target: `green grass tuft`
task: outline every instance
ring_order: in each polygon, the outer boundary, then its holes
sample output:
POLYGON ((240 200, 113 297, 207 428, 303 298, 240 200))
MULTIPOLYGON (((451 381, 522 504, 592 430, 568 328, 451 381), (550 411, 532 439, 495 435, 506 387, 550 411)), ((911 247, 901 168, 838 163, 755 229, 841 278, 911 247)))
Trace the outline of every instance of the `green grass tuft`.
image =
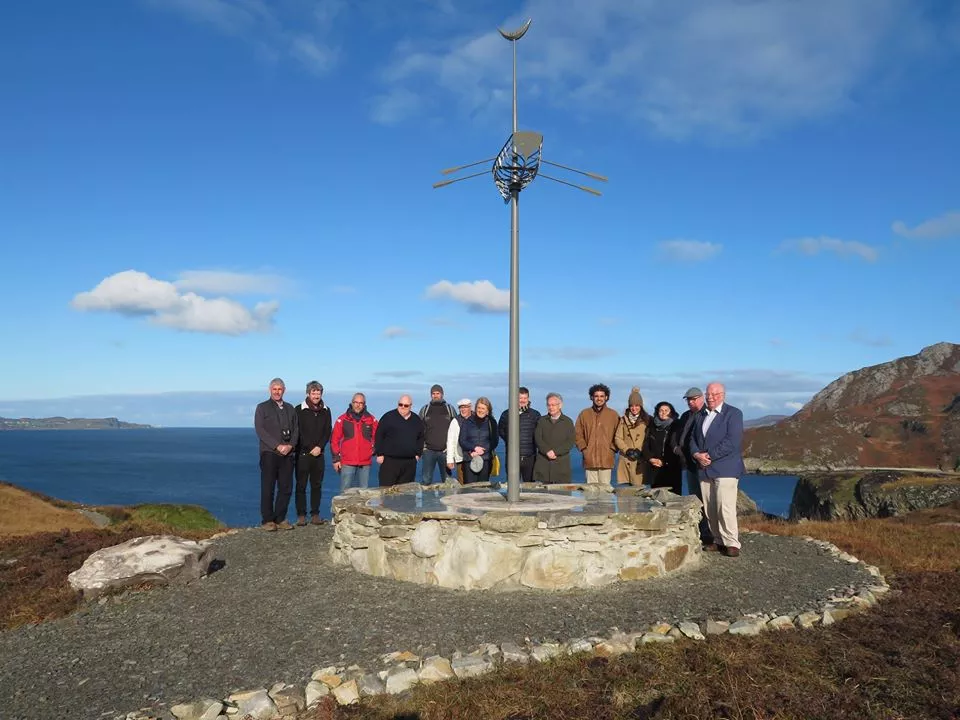
POLYGON ((214 530, 225 526, 205 508, 195 505, 151 504, 133 506, 129 508, 129 521, 137 524, 146 525, 157 524, 169 527, 174 530, 214 530))

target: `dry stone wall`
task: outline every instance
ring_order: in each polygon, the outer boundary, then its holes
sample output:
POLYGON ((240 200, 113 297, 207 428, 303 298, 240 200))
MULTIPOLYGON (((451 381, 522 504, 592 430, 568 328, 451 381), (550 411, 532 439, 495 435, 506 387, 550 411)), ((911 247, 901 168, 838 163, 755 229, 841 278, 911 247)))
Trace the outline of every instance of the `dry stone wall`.
POLYGON ((456 589, 510 589, 528 588, 550 590, 602 586, 620 581, 641 580, 699 564, 701 555, 698 531, 701 503, 693 496, 677 496, 665 491, 640 491, 651 508, 641 512, 612 512, 586 504, 584 511, 490 512, 478 514, 450 511, 400 512, 369 501, 382 496, 418 492, 415 485, 355 492, 333 499, 335 529, 330 552, 333 561, 367 574, 456 589))

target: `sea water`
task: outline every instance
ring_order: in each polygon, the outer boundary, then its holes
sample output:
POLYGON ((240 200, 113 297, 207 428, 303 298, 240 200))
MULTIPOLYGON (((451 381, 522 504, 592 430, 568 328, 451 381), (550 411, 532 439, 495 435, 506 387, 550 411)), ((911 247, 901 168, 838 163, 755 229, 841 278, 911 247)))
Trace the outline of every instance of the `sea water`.
MULTIPOLYGON (((0 432, 0 479, 53 497, 93 505, 130 505, 144 503, 201 504, 230 527, 259 525, 259 466, 258 441, 252 428, 167 428, 136 430, 17 430, 0 432)), ((748 476, 741 478, 740 487, 766 513, 787 516, 797 476, 776 475, 748 476)), ((327 464, 322 490, 321 515, 329 519, 331 498, 339 492, 340 479, 331 466, 327 450, 327 464)), ((583 479, 580 454, 572 453, 573 477, 583 479)), ((377 463, 373 463, 370 486, 377 486, 377 463)), ((288 513, 292 522, 296 515, 292 496, 288 513)))

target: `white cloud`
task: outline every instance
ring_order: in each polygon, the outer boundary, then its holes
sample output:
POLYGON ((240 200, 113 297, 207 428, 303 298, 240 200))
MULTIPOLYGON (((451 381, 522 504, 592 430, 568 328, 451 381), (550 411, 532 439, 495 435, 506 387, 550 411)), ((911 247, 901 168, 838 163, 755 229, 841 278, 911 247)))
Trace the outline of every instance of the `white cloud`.
POLYGON ((784 407, 791 410, 795 411, 799 411, 804 405, 804 403, 793 401, 789 401, 784 403, 784 407))
POLYGON ((384 338, 391 339, 408 336, 410 334, 408 329, 398 326, 389 326, 383 330, 382 335, 384 338))
POLYGON ((878 257, 877 249, 869 245, 856 241, 850 241, 824 236, 784 240, 777 249, 782 252, 797 252, 811 256, 829 252, 837 255, 858 257, 868 262, 875 262, 878 257))
POLYGON ((133 270, 126 270, 107 277, 92 290, 78 293, 71 301, 71 305, 78 310, 112 312, 128 315, 145 317, 152 323, 182 330, 215 334, 236 335, 269 330, 273 324, 273 317, 280 305, 276 301, 260 302, 250 308, 228 298, 207 298, 191 292, 182 293, 174 283, 156 279, 145 273, 133 270))
POLYGON ((228 271, 192 270, 180 273, 174 284, 178 289, 204 293, 231 295, 246 294, 273 294, 281 292, 292 285, 293 281, 276 274, 241 273, 228 271))
POLYGON ((334 285, 329 287, 329 292, 336 294, 354 294, 358 291, 354 286, 340 285, 334 285))
POLYGON ((617 354, 617 350, 612 348, 580 347, 567 346, 563 347, 534 347, 526 348, 524 352, 527 357, 532 360, 593 360, 612 356, 617 354))
POLYGON ((225 35, 245 40, 261 55, 273 61, 283 57, 291 57, 309 71, 316 74, 326 74, 336 66, 340 52, 334 32, 336 22, 346 6, 343 0, 315 0, 311 2, 297 2, 275 3, 264 0, 145 0, 148 6, 180 15, 195 23, 208 26, 225 35))
POLYGON ((696 262, 705 261, 718 255, 722 249, 722 244, 691 240, 677 239, 658 242, 659 254, 666 259, 679 262, 696 262))
POLYGON ((499 289, 491 282, 487 280, 453 283, 447 280, 442 280, 428 287, 426 293, 428 298, 447 298, 464 305, 472 312, 504 313, 509 311, 509 290, 499 289))
POLYGON ((621 321, 620 318, 612 317, 601 317, 597 319, 597 323, 602 326, 614 326, 620 324, 621 321))
MULTIPOLYGON (((854 105, 852 97, 877 75, 900 71, 911 59, 951 41, 937 31, 937 20, 913 0, 847 0, 843 3, 723 0, 690 0, 672 3, 649 0, 596 0, 590 3, 527 0, 500 27, 516 27, 527 17, 535 18, 530 31, 518 46, 518 66, 524 97, 588 117, 605 114, 631 118, 666 136, 680 138, 703 132, 720 136, 749 137, 773 128, 832 115, 854 105)), ((448 27, 434 36, 400 41, 382 73, 385 91, 373 113, 376 119, 394 121, 417 114, 450 113, 450 97, 455 100, 463 117, 488 112, 499 118, 510 101, 510 49, 486 19, 481 31, 476 13, 461 12, 471 26, 448 27)))
POLYGON ((950 211, 922 222, 913 228, 909 228, 903 221, 895 221, 892 225, 893 232, 905 238, 918 239, 933 239, 960 236, 960 211, 950 211))

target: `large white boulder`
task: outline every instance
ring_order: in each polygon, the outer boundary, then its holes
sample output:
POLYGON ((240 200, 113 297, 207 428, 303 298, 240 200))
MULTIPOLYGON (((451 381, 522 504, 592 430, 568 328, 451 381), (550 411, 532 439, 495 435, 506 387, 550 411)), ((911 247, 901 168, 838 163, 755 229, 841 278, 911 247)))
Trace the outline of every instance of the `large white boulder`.
POLYGON ((106 590, 151 582, 163 583, 188 582, 206 574, 213 557, 211 540, 197 542, 166 535, 154 535, 137 538, 93 552, 79 569, 68 576, 68 581, 74 589, 82 592, 85 599, 94 598, 106 590))

